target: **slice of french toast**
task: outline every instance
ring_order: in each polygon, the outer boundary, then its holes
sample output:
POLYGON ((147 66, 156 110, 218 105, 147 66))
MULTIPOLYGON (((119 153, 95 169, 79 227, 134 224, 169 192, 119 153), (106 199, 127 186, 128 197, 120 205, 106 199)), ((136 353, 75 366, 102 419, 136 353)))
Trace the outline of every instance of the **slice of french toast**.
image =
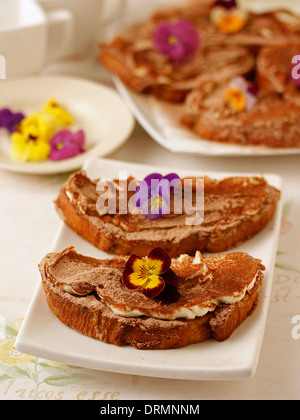
MULTIPOLYGON (((61 190, 55 203, 57 212, 67 225, 80 236, 101 250, 118 255, 128 255, 135 253, 146 255, 152 249, 159 246, 165 249, 173 258, 183 254, 193 254, 197 251, 220 252, 230 249, 246 241, 264 228, 272 218, 276 210, 280 192, 275 188, 269 185, 263 177, 233 177, 221 180, 215 180, 204 176, 204 209, 203 223, 189 226, 188 217, 192 218, 196 214, 175 214, 170 204, 170 213, 153 220, 148 219, 140 212, 136 214, 128 209, 123 215, 117 208, 113 214, 100 214, 97 205, 98 199, 104 193, 97 190, 98 180, 90 180, 84 171, 79 171, 72 175, 61 190)), ((191 186, 193 200, 196 193, 197 178, 181 179, 182 184, 191 186)), ((127 199, 130 203, 130 200, 136 191, 128 191, 127 199)), ((116 201, 119 201, 119 192, 116 188, 116 201)), ((120 180, 114 180, 116 186, 120 180)))
POLYGON ((138 93, 150 94, 164 101, 176 103, 182 103, 189 92, 203 82, 223 80, 229 80, 239 75, 247 74, 253 70, 255 65, 255 60, 251 51, 242 46, 229 45, 225 47, 216 45, 200 48, 191 62, 179 66, 174 64, 154 49, 150 40, 142 39, 136 32, 134 40, 118 37, 109 44, 102 46, 100 60, 103 65, 122 80, 126 86, 138 93))
MULTIPOLYGON (((300 96, 299 91, 296 91, 293 98, 286 93, 286 95, 280 95, 275 92, 266 94, 262 91, 258 93, 256 104, 250 109, 245 109, 241 111, 237 111, 229 107, 225 100, 229 85, 227 83, 221 84, 214 84, 210 83, 209 89, 204 85, 200 86, 188 95, 181 116, 181 123, 205 139, 231 144, 236 144, 246 146, 262 146, 272 148, 296 148, 300 147, 300 96)), ((266 89, 267 82, 260 82, 264 84, 266 89)))
POLYGON ((131 345, 138 349, 166 349, 182 347, 212 338, 220 342, 229 338, 233 332, 255 309, 262 284, 264 267, 261 262, 245 253, 233 253, 204 257, 198 251, 195 257, 184 255, 177 259, 171 259, 171 268, 177 277, 178 282, 176 287, 166 286, 161 294, 152 299, 148 298, 139 290, 130 290, 124 286, 123 274, 130 257, 116 257, 111 259, 99 260, 81 255, 71 247, 59 253, 50 253, 41 262, 39 266, 43 286, 50 309, 62 323, 90 337, 119 346, 131 345))

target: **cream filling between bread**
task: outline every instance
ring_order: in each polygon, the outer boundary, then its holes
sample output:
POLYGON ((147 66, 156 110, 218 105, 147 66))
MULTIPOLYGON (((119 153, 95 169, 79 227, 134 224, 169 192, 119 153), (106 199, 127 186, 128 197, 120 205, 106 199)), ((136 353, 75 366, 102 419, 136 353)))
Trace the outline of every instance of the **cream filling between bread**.
POLYGON ((119 316, 129 318, 133 318, 143 316, 151 316, 158 319, 165 320, 187 319, 189 320, 204 316, 209 312, 213 312, 216 308, 218 306, 222 304, 226 304, 228 305, 237 303, 243 300, 247 292, 249 292, 254 286, 256 282, 258 277, 258 273, 257 273, 251 283, 246 287, 242 293, 231 296, 226 296, 206 302, 202 305, 195 305, 190 307, 184 306, 180 308, 172 313, 168 314, 163 314, 158 311, 143 312, 139 310, 131 308, 126 308, 126 310, 121 310, 117 307, 104 301, 103 302, 110 308, 112 312, 119 316))

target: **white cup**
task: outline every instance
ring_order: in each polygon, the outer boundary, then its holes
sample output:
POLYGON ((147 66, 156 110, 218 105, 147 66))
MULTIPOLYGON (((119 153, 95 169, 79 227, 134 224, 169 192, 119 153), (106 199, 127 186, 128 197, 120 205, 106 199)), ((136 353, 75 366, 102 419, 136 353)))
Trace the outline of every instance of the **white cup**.
POLYGON ((0 56, 4 57, 6 68, 6 79, 37 74, 47 62, 63 57, 68 49, 73 37, 73 15, 67 10, 56 10, 55 12, 45 13, 38 3, 33 0, 0 0, 0 56), (55 36, 51 37, 50 32, 55 36))
POLYGON ((119 21, 122 16, 127 0, 37 0, 46 12, 53 11, 60 9, 67 9, 72 13, 74 20, 74 35, 73 42, 68 51, 68 56, 84 55, 89 53, 93 46, 102 41, 103 41, 111 24, 119 21))

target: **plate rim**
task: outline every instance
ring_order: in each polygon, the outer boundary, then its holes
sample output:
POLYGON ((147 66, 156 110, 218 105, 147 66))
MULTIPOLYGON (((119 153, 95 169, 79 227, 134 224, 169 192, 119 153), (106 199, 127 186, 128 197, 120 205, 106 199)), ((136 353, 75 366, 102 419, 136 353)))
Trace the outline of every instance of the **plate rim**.
MULTIPOLYGON (((270 258, 270 267, 268 267, 269 276, 268 281, 264 285, 264 295, 260 317, 257 328, 257 345, 254 352, 253 358, 244 365, 239 365, 234 368, 223 367, 218 369, 210 367, 199 370, 176 367, 176 372, 172 371, 170 366, 165 367, 149 365, 149 366, 137 363, 129 365, 125 363, 116 362, 111 363, 107 367, 105 360, 97 360, 96 367, 94 359, 92 362, 86 354, 84 360, 81 355, 79 365, 84 368, 99 370, 107 372, 136 375, 159 378, 187 380, 236 380, 247 379, 253 376, 256 372, 260 356, 265 330, 271 296, 276 254, 278 246, 280 226, 281 222, 283 206, 282 198, 280 199, 274 221, 274 243, 270 258)), ((78 365, 78 356, 63 353, 48 349, 37 341, 33 341, 26 339, 26 331, 30 326, 30 317, 33 316, 35 308, 39 303, 39 299, 43 299, 42 305, 47 305, 41 282, 39 277, 37 285, 16 340, 15 346, 18 351, 35 355, 50 360, 54 359, 63 363, 69 363, 78 365)), ((83 167, 85 169, 89 168, 94 162, 101 165, 102 160, 109 164, 127 164, 145 169, 149 167, 153 168, 153 165, 146 165, 108 159, 92 158, 87 161, 83 167)), ((52 251, 55 251, 56 245, 64 229, 68 229, 62 221, 56 235, 52 247, 52 251)), ((264 173, 267 180, 273 178, 283 189, 283 179, 279 174, 264 173)), ((230 173, 219 171, 213 172, 208 170, 205 174, 219 174, 220 177, 234 174, 237 176, 242 174, 241 172, 235 173, 230 173)), ((47 306, 50 316, 57 320, 55 316, 47 306)), ((192 170, 181 169, 186 173, 192 170)), ((133 349, 135 351, 139 354, 139 350, 133 349)), ((100 342, 107 346, 109 344, 100 342)), ((248 176, 244 172, 243 176, 248 176)), ((153 352, 161 352, 156 350, 153 352)))

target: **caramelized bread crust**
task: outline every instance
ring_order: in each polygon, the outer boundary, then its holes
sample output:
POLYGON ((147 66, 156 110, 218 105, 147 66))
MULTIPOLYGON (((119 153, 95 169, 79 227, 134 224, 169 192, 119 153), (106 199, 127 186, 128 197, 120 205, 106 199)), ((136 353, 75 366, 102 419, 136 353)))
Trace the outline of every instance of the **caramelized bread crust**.
MULTIPOLYGON (((259 268, 256 283, 239 303, 218 306, 215 311, 194 319, 163 320, 145 316, 133 318, 126 318, 115 314, 101 300, 95 293, 79 297, 65 292, 63 288, 57 286, 48 270, 49 263, 54 254, 48 254, 39 265, 43 287, 49 307, 58 319, 67 326, 72 328, 81 333, 104 342, 120 346, 131 345, 137 349, 146 350, 178 348, 201 342, 211 338, 219 342, 224 341, 230 337, 235 329, 251 314, 257 305, 259 293, 262 284, 264 267, 257 262, 259 268)), ((93 265, 98 261, 88 257, 78 256, 84 263, 93 265)), ((107 264, 114 264, 112 260, 107 264)), ((115 264, 119 264, 117 259, 115 264)))
POLYGON ((55 203, 57 212, 67 225, 80 236, 101 250, 120 255, 129 255, 133 253, 140 255, 147 255, 150 250, 158 246, 164 248, 173 258, 183 254, 193 254, 197 251, 222 252, 232 248, 252 237, 264 228, 272 218, 277 208, 277 203, 280 198, 280 192, 267 184, 263 178, 231 178, 220 181, 205 178, 204 213, 204 220, 201 226, 185 226, 185 215, 171 215, 169 219, 161 218, 144 228, 142 224, 149 223, 142 215, 130 215, 100 216, 96 209, 97 194, 96 189, 96 181, 89 180, 83 172, 78 172, 70 177, 66 184, 62 189, 55 203), (166 227, 162 225, 167 222, 172 224, 166 227), (86 193, 88 186, 90 192, 86 193), (231 204, 237 200, 235 205, 231 204))

